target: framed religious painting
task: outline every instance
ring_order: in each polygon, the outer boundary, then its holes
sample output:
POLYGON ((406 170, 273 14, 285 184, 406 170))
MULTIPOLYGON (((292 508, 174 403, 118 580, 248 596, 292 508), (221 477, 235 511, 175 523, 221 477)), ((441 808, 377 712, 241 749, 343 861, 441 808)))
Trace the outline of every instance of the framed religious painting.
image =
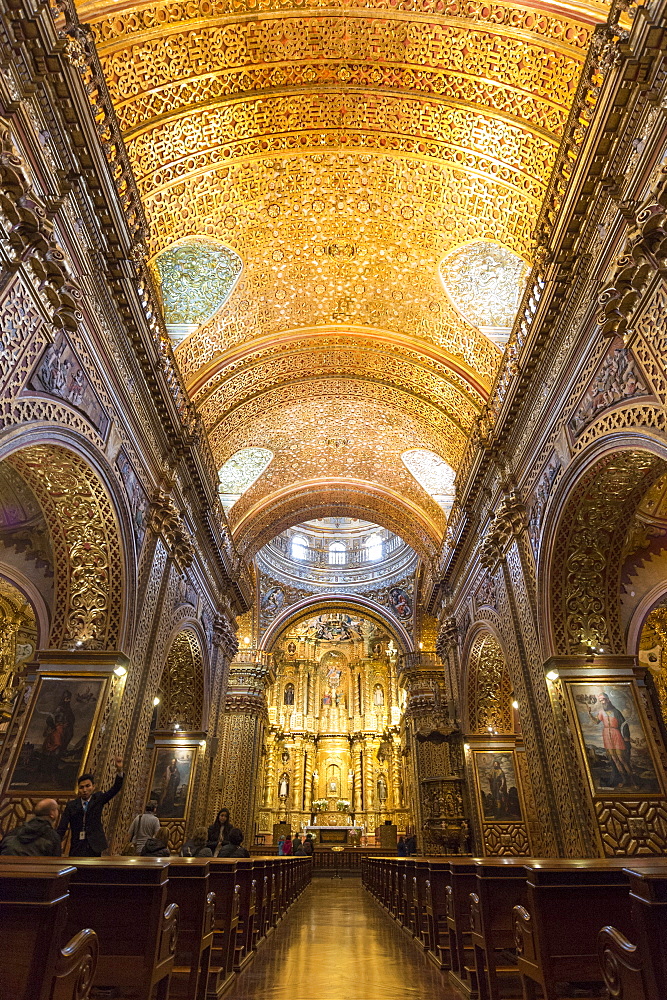
POLYGON ((519 781, 517 776, 514 750, 473 750, 472 755, 481 815, 484 823, 499 823, 522 822, 523 818, 519 781))
POLYGON ((193 782, 193 773, 196 761, 197 746, 155 746, 151 777, 149 799, 157 803, 156 815, 161 819, 183 820, 187 818, 193 782))
POLYGON ((646 725, 640 710, 635 685, 632 681, 613 680, 608 682, 600 681, 596 683, 570 682, 565 685, 575 720, 582 754, 593 796, 601 797, 618 796, 625 798, 663 795, 653 752, 647 734, 646 725))
POLYGON ((101 707, 109 680, 105 677, 69 673, 65 675, 39 675, 36 681, 18 753, 14 761, 12 773, 7 790, 31 795, 60 795, 75 789, 78 775, 83 772, 97 725, 101 707))

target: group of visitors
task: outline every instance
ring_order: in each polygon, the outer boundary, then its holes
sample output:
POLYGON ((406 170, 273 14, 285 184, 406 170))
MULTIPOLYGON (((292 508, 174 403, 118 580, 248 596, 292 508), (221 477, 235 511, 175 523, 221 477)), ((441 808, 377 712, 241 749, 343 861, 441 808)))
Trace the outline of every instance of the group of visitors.
POLYGON ((308 833, 303 841, 298 833, 292 839, 292 834, 288 833, 286 836, 282 835, 278 838, 278 856, 313 856, 314 842, 312 834, 308 833))
POLYGON ((124 778, 122 759, 118 757, 115 761, 116 771, 115 781, 106 792, 96 791, 94 774, 87 773, 80 776, 77 783, 77 797, 66 804, 61 817, 58 803, 52 799, 43 799, 36 804, 32 818, 6 834, 0 843, 0 855, 29 856, 62 856, 62 841, 69 829, 71 836, 69 857, 99 857, 108 846, 102 822, 103 807, 121 790, 124 778))
POLYGON ((397 847, 397 856, 402 857, 416 855, 417 851, 417 843, 416 836, 412 835, 407 837, 399 836, 397 847))
MULTIPOLYGON (((69 857, 100 857, 108 845, 102 822, 103 807, 121 790, 124 777, 122 759, 115 760, 117 774, 113 785, 105 792, 96 791, 94 775, 88 773, 81 775, 77 783, 77 797, 66 804, 61 817, 58 803, 52 799, 43 799, 36 804, 32 818, 7 833, 0 842, 0 855, 61 857, 63 840, 69 828, 71 835, 69 857)), ((213 824, 195 830, 192 836, 182 847, 181 854, 188 857, 250 857, 249 852, 242 846, 244 837, 242 831, 232 826, 228 808, 219 811, 213 824)), ((128 846, 123 853, 145 857, 170 857, 169 830, 161 825, 157 814, 157 802, 149 801, 144 812, 135 817, 128 832, 128 846)))

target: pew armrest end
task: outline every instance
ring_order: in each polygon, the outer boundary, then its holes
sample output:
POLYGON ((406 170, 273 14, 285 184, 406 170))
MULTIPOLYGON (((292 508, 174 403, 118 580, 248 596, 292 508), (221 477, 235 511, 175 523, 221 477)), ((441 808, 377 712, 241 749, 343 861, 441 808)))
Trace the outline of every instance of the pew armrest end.
POLYGON ((598 954, 600 965, 606 986, 611 996, 618 1000, 635 1000, 648 995, 644 988, 644 979, 638 949, 616 927, 604 926, 598 934, 598 954))
POLYGON ((61 950, 54 972, 54 989, 59 997, 75 1000, 87 1000, 93 983, 98 961, 99 947, 98 938, 94 930, 87 928, 78 932, 61 950))
POLYGON ((470 904, 470 924, 472 933, 483 937, 483 924, 480 903, 480 899, 477 893, 472 892, 469 896, 470 904))
POLYGON ((514 935, 516 951, 518 959, 533 964, 537 964, 536 946, 533 921, 531 915, 527 909, 521 905, 517 905, 513 909, 514 935))
POLYGON ((158 954, 160 963, 175 956, 178 933, 179 913, 179 906, 173 903, 168 905, 164 912, 158 954))
POLYGON ((206 899, 206 909, 204 923, 204 928, 203 932, 204 936, 212 933, 215 925, 215 903, 216 897, 214 892, 208 892, 206 899))

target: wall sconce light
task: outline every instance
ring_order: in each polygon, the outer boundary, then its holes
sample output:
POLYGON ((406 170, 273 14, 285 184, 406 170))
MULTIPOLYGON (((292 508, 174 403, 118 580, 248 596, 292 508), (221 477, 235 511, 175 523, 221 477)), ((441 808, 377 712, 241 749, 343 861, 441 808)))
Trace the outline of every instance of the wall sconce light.
POLYGON ((174 725, 174 731, 178 731, 180 729, 180 725, 176 723, 174 725))
POLYGON ((156 707, 160 704, 161 699, 157 696, 155 696, 153 700, 153 706, 156 707))
POLYGON ((512 705, 513 709, 518 710, 519 708, 519 703, 517 700, 513 700, 512 703, 512 705))
POLYGON ((547 672, 546 678, 553 683, 559 679, 559 672, 554 669, 547 672))
POLYGON ((206 740, 201 740, 199 745, 202 750, 205 751, 207 745, 206 740))
POLYGON ((464 751, 467 752, 470 750, 470 746, 468 743, 464 743, 463 746, 464 751))
POLYGON ((419 643, 419 649, 422 650, 423 650, 423 643, 421 640, 419 643))
POLYGON ((243 639, 245 645, 250 645, 251 641, 250 637, 245 637, 244 640, 243 639))
POLYGON ((120 678, 124 677, 127 673, 126 667, 120 665, 114 668, 114 674, 120 678))

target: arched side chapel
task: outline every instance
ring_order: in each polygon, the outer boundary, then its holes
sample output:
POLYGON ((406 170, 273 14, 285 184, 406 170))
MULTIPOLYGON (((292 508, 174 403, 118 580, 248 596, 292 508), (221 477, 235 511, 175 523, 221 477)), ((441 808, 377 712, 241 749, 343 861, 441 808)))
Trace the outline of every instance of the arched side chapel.
MULTIPOLYGON (((342 125, 325 149, 333 109, 304 41, 294 40, 294 95, 265 75, 266 53, 251 68, 210 66, 213 152, 196 108, 179 104, 191 81, 171 78, 165 45, 181 46, 193 12, 176 2, 158 39, 144 4, 129 4, 113 18, 102 3, 59 2, 57 16, 18 1, 0 12, 0 834, 23 822, 42 797, 66 804, 87 770, 107 789, 122 758, 125 785, 104 815, 112 854, 124 849, 132 819, 153 799, 174 851, 226 806, 251 849, 273 849, 280 829, 346 832, 366 848, 380 847, 383 826, 415 838, 423 853, 558 858, 662 856, 667 848, 667 339, 667 200, 664 5, 553 8, 517 28, 546 50, 557 37, 557 90, 533 94, 528 54, 505 60, 497 86, 531 93, 531 127, 505 109, 524 139, 485 142, 499 127, 484 61, 504 28, 483 11, 441 15, 477 39, 477 109, 421 12, 413 12, 424 50, 411 48, 390 87, 383 64, 351 68, 329 52, 339 90, 374 86, 373 126, 342 125), (118 65, 149 41, 155 55, 132 95, 122 92, 118 65), (430 61, 441 92, 465 117, 435 126, 423 74, 430 61), (240 108, 233 129, 220 102, 223 76, 240 108), (255 90, 272 95, 256 114, 245 105, 255 90), (188 155, 172 130, 187 115, 188 155)), ((240 36, 265 13, 238 11, 228 29, 240 36)), ((376 59, 367 26, 355 13, 348 28, 376 59)), ((198 51, 206 54, 210 15, 202 13, 198 51)), ((327 35, 315 5, 304 12, 327 35)))

